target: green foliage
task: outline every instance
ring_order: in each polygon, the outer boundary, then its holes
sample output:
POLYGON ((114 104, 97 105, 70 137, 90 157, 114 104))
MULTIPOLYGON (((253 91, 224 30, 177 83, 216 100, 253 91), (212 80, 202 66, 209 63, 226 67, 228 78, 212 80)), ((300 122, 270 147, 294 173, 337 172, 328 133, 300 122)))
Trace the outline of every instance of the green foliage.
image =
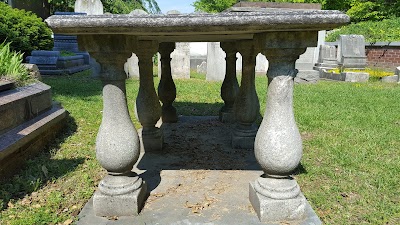
MULTIPOLYGON (((133 9, 142 9, 150 13, 159 13, 160 11, 156 0, 101 0, 104 8, 104 12, 108 12, 114 14, 126 14, 130 13, 133 9)), ((73 12, 74 8, 75 0, 49 0, 52 15, 55 11, 65 12, 73 12)))
POLYGON ((11 51, 10 48, 10 43, 6 43, 4 42, 0 44, 0 79, 9 80, 15 81, 18 86, 21 86, 32 81, 32 79, 29 75, 27 69, 21 64, 23 59, 23 54, 18 52, 11 51))
POLYGON ((326 37, 326 41, 336 41, 341 34, 356 34, 363 35, 367 42, 374 42, 383 41, 387 42, 400 41, 400 16, 399 18, 387 19, 380 21, 369 21, 352 24, 343 27, 331 33, 326 37))
POLYGON ((235 0, 197 0, 193 3, 193 7, 194 6, 196 11, 202 11, 212 13, 222 12, 224 10, 230 7, 235 4, 236 4, 237 1, 235 0))
POLYGON ((25 54, 29 54, 33 50, 46 50, 51 49, 53 45, 53 41, 51 37, 52 32, 41 19, 31 12, 27 12, 24 10, 13 9, 5 3, 0 2, 0 42, 8 41, 6 42, 11 42, 10 46, 11 50, 20 51, 25 54))

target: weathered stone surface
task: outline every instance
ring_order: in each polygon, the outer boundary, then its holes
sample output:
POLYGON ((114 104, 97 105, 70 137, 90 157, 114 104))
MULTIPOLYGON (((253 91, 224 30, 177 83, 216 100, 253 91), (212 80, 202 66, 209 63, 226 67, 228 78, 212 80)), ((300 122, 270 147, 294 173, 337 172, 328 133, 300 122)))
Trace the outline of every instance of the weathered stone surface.
POLYGON ((94 77, 99 77, 101 72, 101 65, 92 57, 90 57, 89 64, 91 68, 91 76, 94 77))
MULTIPOLYGON (((53 107, 45 112, 30 120, 25 122, 18 126, 0 135, 0 179, 3 179, 14 174, 19 169, 25 165, 25 161, 33 156, 43 150, 45 146, 55 138, 59 131, 63 129, 66 123, 67 113, 64 109, 57 105, 53 105, 53 107)), ((0 124, 8 118, 0 116, 0 124)))
POLYGON ((172 76, 173 78, 184 79, 189 79, 190 77, 190 50, 189 43, 187 42, 179 42, 175 44, 175 49, 171 54, 171 70, 172 76))
POLYGON ((139 60, 135 53, 132 53, 132 55, 127 61, 124 65, 124 70, 128 77, 137 78, 138 80, 139 76, 139 64, 138 66, 139 60))
POLYGON ((361 35, 340 35, 337 54, 338 56, 338 62, 345 68, 364 68, 367 64, 366 60, 365 47, 365 40, 363 36, 361 35))
POLYGON ((13 128, 27 121, 32 119, 52 107, 51 92, 51 87, 45 84, 38 82, 38 83, 16 89, 5 91, 0 93, 0 117, 1 121, 0 126, 0 134, 4 133, 13 128))
POLYGON ((388 76, 382 77, 381 81, 385 83, 395 83, 399 81, 399 75, 395 75, 391 76, 388 76))
POLYGON ((95 192, 93 200, 94 210, 97 216, 137 216, 143 206, 147 191, 147 187, 145 183, 143 183, 141 178, 140 178, 135 174, 131 172, 131 175, 121 176, 116 177, 111 175, 107 175, 99 184, 99 190, 95 192))
POLYGON ((75 6, 74 8, 75 12, 83 12, 88 14, 86 15, 102 15, 103 13, 103 5, 101 1, 99 0, 78 0, 75 2, 75 6))
POLYGON ((342 74, 344 75, 345 79, 344 81, 349 82, 367 82, 369 79, 369 74, 364 72, 343 72, 342 74))
POLYGON ((315 70, 299 70, 294 80, 295 80, 296 83, 316 83, 320 78, 320 72, 315 70))
POLYGON ((211 42, 207 43, 207 69, 206 80, 211 81, 221 81, 223 80, 225 76, 226 66, 225 59, 226 55, 225 53, 220 46, 220 42, 211 42))
POLYGON ((147 15, 149 14, 145 11, 141 9, 135 9, 128 14, 133 15, 139 15, 137 16, 143 15, 147 15))
POLYGON ((282 30, 288 31, 293 30, 300 30, 305 28, 308 30, 328 30, 349 22, 349 17, 339 11, 307 10, 296 10, 284 9, 280 10, 272 9, 267 9, 257 12, 233 12, 214 14, 160 15, 137 16, 131 15, 103 15, 81 16, 63 16, 57 15, 49 17, 46 22, 55 33, 74 34, 80 33, 113 34, 125 34, 149 36, 164 41, 174 40, 189 41, 198 40, 209 41, 212 37, 214 33, 219 41, 228 40, 235 34, 235 39, 240 39, 238 35, 244 35, 241 37, 249 37, 242 34, 247 32, 254 33, 282 30), (211 35, 205 36, 197 36, 206 33, 211 35), (168 34, 168 37, 162 34, 168 34))
POLYGON ((250 183, 249 188, 249 198, 261 222, 269 222, 292 221, 300 222, 305 219, 306 204, 306 200, 297 184, 295 180, 281 179, 258 178, 255 183, 250 183), (286 183, 292 181, 293 185, 288 187, 286 183), (259 188, 260 183, 264 183, 265 187, 259 188), (294 189, 289 191, 285 190, 289 187, 294 189))

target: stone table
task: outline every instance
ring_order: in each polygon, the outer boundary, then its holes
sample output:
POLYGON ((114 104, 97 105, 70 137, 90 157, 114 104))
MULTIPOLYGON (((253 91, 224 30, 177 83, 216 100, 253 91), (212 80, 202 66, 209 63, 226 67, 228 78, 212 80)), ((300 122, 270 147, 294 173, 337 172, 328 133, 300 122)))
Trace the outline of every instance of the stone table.
POLYGON ((232 114, 237 122, 232 132, 232 145, 236 148, 254 148, 256 159, 263 169, 264 175, 250 183, 249 198, 261 221, 265 222, 282 221, 299 221, 304 220, 307 202, 298 185, 291 175, 300 162, 302 155, 302 141, 293 115, 293 80, 297 73, 295 62, 307 47, 316 46, 319 30, 327 30, 349 23, 349 17, 338 11, 274 9, 241 10, 215 14, 129 15, 52 16, 45 21, 55 33, 77 35, 80 46, 96 58, 102 66, 101 78, 103 82, 103 116, 96 143, 96 156, 101 165, 108 171, 108 175, 101 181, 93 199, 94 211, 97 216, 133 216, 138 214, 145 200, 146 192, 146 185, 137 174, 131 172, 133 166, 138 159, 140 146, 137 132, 130 119, 127 108, 125 84, 124 62, 134 52, 139 58, 140 85, 136 103, 138 118, 143 127, 142 138, 145 151, 157 151, 162 149, 163 141, 163 134, 155 125, 161 116, 164 122, 176 122, 176 110, 172 105, 176 95, 175 85, 171 77, 170 56, 175 47, 175 42, 221 42, 224 50, 227 54, 225 79, 221 88, 221 95, 226 104, 221 110, 222 115, 232 114), (259 128, 255 124, 259 111, 259 103, 255 88, 255 69, 256 55, 261 52, 269 59, 267 106, 263 120, 259 128), (154 87, 153 78, 152 57, 158 51, 161 55, 162 71, 158 95, 154 87), (235 73, 235 52, 240 52, 243 58, 241 84, 239 90, 235 73))

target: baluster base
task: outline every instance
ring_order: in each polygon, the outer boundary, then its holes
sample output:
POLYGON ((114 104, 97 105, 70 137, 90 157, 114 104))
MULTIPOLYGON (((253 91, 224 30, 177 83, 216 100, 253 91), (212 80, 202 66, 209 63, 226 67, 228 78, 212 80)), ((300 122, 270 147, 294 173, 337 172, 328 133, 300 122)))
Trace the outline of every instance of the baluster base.
POLYGON ((93 202, 94 211, 96 216, 137 216, 144 204, 146 198, 147 192, 147 185, 135 174, 131 173, 131 174, 123 176, 124 175, 108 175, 101 181, 99 185, 99 189, 94 193, 93 202))
POLYGON ((235 122, 234 111, 233 113, 233 108, 228 109, 224 106, 220 109, 219 114, 219 120, 224 123, 233 123, 235 122))
POLYGON ((164 139, 163 134, 161 129, 156 127, 144 127, 142 130, 142 146, 145 152, 154 152, 161 151, 163 147, 163 143, 164 139))
POLYGON ((294 179, 280 178, 264 178, 260 177, 254 182, 249 184, 249 199, 261 222, 297 221, 301 221, 306 219, 306 209, 307 201, 304 196, 300 191, 300 189, 297 183, 294 179))
POLYGON ((258 129, 258 127, 254 124, 251 125, 247 125, 237 124, 233 130, 232 137, 232 148, 237 149, 254 149, 255 136, 256 136, 258 129))
POLYGON ((176 123, 178 120, 177 112, 175 107, 171 105, 169 106, 164 106, 163 104, 162 109, 162 122, 165 123, 176 123))

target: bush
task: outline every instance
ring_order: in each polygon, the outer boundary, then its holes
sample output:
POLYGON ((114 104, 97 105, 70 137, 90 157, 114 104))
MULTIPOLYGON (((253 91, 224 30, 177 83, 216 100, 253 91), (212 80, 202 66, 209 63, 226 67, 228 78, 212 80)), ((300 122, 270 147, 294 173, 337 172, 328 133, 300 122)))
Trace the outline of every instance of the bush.
POLYGON ((51 37, 52 32, 43 21, 34 14, 32 12, 28 12, 24 10, 14 9, 2 2, 0 2, 0 43, 6 41, 11 42, 10 46, 11 50, 16 51, 22 52, 25 56, 29 55, 32 50, 47 50, 51 49, 53 45, 53 41, 51 37))
POLYGON ((343 27, 330 33, 326 38, 326 41, 331 42, 336 41, 339 37, 339 35, 350 34, 354 34, 363 35, 367 42, 380 42, 378 41, 389 42, 400 41, 400 18, 394 18, 392 19, 388 19, 380 21, 369 21, 352 24, 343 27))
POLYGON ((34 80, 34 78, 30 77, 26 67, 21 64, 23 59, 22 53, 13 51, 10 50, 10 43, 4 42, 0 44, 0 80, 8 80, 15 81, 18 86, 22 86, 34 80))

